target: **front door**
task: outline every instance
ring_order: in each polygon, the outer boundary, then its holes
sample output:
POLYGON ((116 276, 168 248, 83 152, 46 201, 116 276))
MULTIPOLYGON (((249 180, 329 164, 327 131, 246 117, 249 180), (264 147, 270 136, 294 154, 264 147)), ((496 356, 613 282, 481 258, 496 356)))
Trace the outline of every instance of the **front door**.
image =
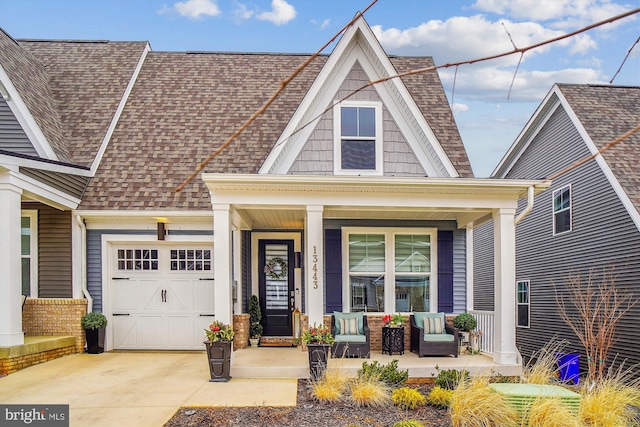
POLYGON ((259 240, 259 296, 263 318, 264 336, 292 336, 292 313, 295 299, 294 288, 294 275, 293 256, 294 244, 293 240, 259 240))

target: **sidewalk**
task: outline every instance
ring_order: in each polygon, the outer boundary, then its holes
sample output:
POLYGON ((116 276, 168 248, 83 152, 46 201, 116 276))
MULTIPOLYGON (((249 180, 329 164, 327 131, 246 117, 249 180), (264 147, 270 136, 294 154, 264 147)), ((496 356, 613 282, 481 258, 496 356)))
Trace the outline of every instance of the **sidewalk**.
POLYGON ((254 379, 234 378, 228 383, 209 383, 209 370, 204 352, 130 352, 126 353, 110 352, 97 355, 81 354, 68 356, 22 370, 0 379, 0 404, 70 404, 70 425, 103 427, 112 426, 161 426, 169 420, 181 406, 295 406, 297 394, 297 379, 254 379))

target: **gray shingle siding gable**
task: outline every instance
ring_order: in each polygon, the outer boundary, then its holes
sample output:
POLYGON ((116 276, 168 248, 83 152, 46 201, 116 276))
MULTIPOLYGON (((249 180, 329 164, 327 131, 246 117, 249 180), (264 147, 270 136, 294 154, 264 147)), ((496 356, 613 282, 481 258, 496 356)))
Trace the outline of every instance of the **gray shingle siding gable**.
POLYGON ((11 152, 33 156, 38 156, 38 154, 18 121, 5 100, 0 98, 0 150, 5 150, 11 152))
MULTIPOLYGON (((297 158, 289 170, 289 174, 297 174, 332 175, 334 171, 333 157, 334 153, 333 110, 326 111, 317 124, 311 136, 304 146, 297 158)), ((426 173, 387 108, 383 106, 383 170, 385 176, 426 176, 426 173)), ((355 90, 367 84, 369 80, 366 74, 357 62, 345 79, 335 98, 340 99, 355 90)), ((364 101, 382 101, 374 88, 367 88, 348 99, 364 101)))
MULTIPOLYGON (((550 189, 536 197, 533 211, 516 228, 516 280, 529 280, 531 292, 530 300, 531 328, 517 328, 517 345, 523 355, 529 356, 554 337, 569 340, 569 351, 582 351, 579 341, 557 314, 556 291, 564 292, 566 280, 572 275, 579 274, 585 281, 591 269, 600 274, 604 268, 615 268, 616 286, 622 289, 636 289, 640 279, 640 234, 603 172, 594 160, 556 179, 550 189), (553 191, 570 183, 572 191, 572 232, 553 236, 552 197, 553 191)), ((558 108, 508 174, 507 178, 537 178, 549 176, 588 154, 588 149, 563 108, 558 108)), ((635 331, 640 325, 640 306, 628 315, 619 331, 619 340, 611 354, 631 364, 640 363, 635 331)))

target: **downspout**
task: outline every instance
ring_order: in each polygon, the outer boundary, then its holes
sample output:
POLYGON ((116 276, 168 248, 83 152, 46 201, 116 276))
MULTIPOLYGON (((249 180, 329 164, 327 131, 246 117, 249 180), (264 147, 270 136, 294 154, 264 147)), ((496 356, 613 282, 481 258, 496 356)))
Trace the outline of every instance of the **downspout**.
POLYGON ((81 255, 80 259, 81 267, 81 282, 82 290, 84 297, 88 300, 87 308, 87 312, 92 312, 93 299, 90 294, 88 290, 87 275, 87 267, 86 258, 87 254, 86 247, 86 227, 80 215, 75 215, 76 221, 80 228, 81 232, 81 255))
POLYGON ((517 225, 524 217, 530 213, 533 208, 534 202, 534 193, 535 187, 532 185, 528 187, 528 199, 527 197, 528 202, 526 207, 525 208, 515 219, 515 225, 517 225))

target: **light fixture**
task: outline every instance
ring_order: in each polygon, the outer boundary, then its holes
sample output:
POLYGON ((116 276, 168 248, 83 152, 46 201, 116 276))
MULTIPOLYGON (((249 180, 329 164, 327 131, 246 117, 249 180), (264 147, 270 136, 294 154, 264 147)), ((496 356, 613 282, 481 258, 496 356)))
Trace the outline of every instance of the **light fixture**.
POLYGON ((166 231, 165 228, 165 223, 161 222, 157 222, 157 240, 161 241, 165 240, 166 231))
POLYGON ((294 268, 301 268, 301 263, 302 261, 301 256, 301 252, 294 252, 294 268))

